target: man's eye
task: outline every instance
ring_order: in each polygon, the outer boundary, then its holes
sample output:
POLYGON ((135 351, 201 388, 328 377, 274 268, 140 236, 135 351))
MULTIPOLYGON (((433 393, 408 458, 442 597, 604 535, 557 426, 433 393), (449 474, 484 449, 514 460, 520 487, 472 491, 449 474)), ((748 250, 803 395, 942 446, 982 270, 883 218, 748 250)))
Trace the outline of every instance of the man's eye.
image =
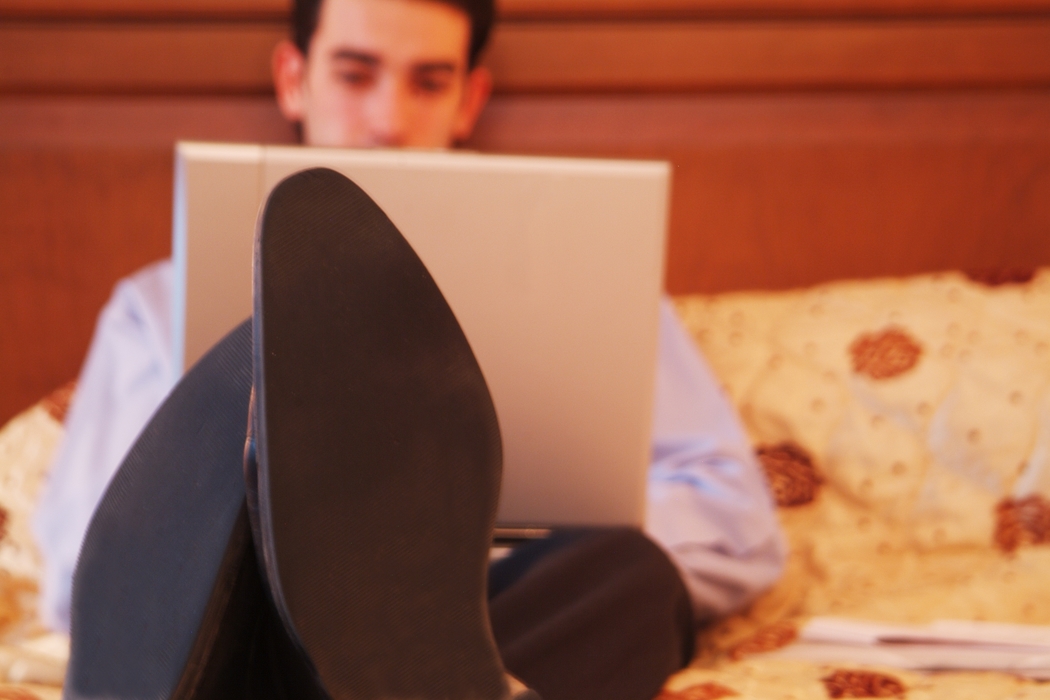
POLYGON ((432 95, 440 94, 448 90, 452 82, 450 77, 443 75, 421 75, 416 77, 414 84, 417 90, 421 93, 432 95))
POLYGON ((371 71, 363 70, 346 70, 337 72, 337 76, 340 81, 348 85, 355 87, 366 87, 374 82, 374 75, 371 71))

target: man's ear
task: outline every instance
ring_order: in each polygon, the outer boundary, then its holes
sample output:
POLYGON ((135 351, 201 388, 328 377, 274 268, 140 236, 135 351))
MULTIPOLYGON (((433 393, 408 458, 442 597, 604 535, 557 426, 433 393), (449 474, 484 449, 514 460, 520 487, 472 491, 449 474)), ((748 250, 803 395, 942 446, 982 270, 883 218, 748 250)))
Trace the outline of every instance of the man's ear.
POLYGON ((305 71, 305 58, 297 46, 290 41, 286 39, 281 41, 275 46, 272 57, 272 70, 276 96, 279 108, 286 119, 293 122, 301 122, 303 117, 303 82, 305 71))
POLYGON ((481 112, 487 103, 491 94, 493 86, 493 78, 491 72, 485 67, 480 65, 473 68, 467 76, 463 99, 459 107, 453 127, 453 137, 455 141, 462 141, 469 138, 479 117, 481 112))

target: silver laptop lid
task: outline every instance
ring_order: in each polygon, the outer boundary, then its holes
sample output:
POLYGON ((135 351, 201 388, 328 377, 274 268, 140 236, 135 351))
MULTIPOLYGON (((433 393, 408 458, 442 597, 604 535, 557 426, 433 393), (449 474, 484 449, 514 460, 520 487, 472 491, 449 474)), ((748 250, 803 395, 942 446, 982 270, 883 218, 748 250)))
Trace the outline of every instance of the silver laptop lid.
POLYGON ((484 372, 496 406, 504 444, 504 476, 498 520, 502 525, 643 524, 646 470, 649 458, 659 299, 661 289, 670 173, 667 163, 483 155, 459 152, 353 150, 180 142, 177 146, 173 247, 175 268, 175 363, 187 367, 252 311, 252 251, 257 214, 270 190, 284 177, 308 167, 326 166, 349 176, 383 208, 428 267, 458 318, 484 372))

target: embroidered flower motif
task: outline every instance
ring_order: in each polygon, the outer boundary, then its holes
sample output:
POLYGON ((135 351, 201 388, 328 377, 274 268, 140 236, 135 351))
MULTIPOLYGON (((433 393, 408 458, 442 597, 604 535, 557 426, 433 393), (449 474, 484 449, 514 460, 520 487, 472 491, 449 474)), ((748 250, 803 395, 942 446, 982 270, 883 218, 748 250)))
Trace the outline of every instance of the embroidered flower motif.
POLYGON ((770 446, 762 446, 758 448, 757 455, 764 470, 776 503, 779 507, 789 507, 802 505, 810 502, 814 499, 823 480, 817 471, 810 455, 800 446, 792 442, 785 442, 770 446))
POLYGON ((841 669, 822 679, 830 698, 863 698, 902 697, 907 690, 902 682, 892 676, 868 671, 848 670, 841 669))
POLYGON ((730 651, 729 655, 734 660, 738 660, 748 655, 772 651, 788 645, 797 639, 798 633, 796 626, 792 623, 787 621, 783 621, 759 629, 755 634, 736 645, 730 651))
POLYGON ((910 370, 918 363, 923 351, 922 346, 900 327, 890 327, 878 332, 862 334, 855 339, 849 348, 854 372, 878 380, 893 378, 910 370))
POLYGON ((76 386, 76 382, 72 381, 53 391, 40 402, 42 406, 57 422, 63 422, 70 406, 76 386))
POLYGON ((993 538, 996 545, 1005 552, 1012 552, 1024 544, 1043 544, 1050 543, 1050 502, 1037 494, 1016 500, 1007 498, 999 502, 996 507, 996 526, 993 538))

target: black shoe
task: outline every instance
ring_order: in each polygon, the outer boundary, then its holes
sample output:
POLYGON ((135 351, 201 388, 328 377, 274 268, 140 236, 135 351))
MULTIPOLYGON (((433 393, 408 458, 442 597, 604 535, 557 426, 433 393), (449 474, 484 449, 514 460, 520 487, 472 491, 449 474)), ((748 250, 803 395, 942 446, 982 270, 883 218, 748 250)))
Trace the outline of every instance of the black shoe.
POLYGON ((423 264, 378 206, 358 187, 334 171, 318 169, 295 174, 278 185, 268 199, 256 241, 254 331, 256 411, 255 428, 262 558, 274 601, 290 639, 304 651, 325 691, 333 698, 501 700, 511 695, 489 627, 485 591, 488 556, 500 482, 501 446, 496 416, 483 376, 456 319, 423 264))
POLYGON ((242 459, 251 379, 251 321, 234 330, 185 375, 147 425, 112 480, 90 524, 79 557, 73 585, 71 651, 64 692, 66 698, 146 699, 243 697, 245 669, 265 595, 255 555, 245 505, 242 459))

